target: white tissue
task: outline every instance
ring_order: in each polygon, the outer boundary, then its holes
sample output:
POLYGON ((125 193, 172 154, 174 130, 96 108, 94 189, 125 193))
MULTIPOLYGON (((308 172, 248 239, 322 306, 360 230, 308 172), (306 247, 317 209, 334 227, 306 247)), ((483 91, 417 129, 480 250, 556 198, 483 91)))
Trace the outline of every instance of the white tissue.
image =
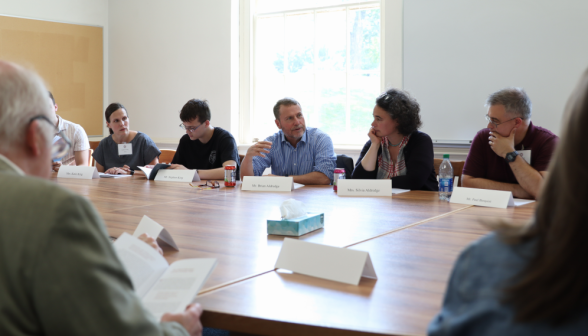
POLYGON ((289 219, 301 217, 307 215, 306 209, 303 203, 294 199, 288 199, 281 204, 280 209, 282 218, 289 219))

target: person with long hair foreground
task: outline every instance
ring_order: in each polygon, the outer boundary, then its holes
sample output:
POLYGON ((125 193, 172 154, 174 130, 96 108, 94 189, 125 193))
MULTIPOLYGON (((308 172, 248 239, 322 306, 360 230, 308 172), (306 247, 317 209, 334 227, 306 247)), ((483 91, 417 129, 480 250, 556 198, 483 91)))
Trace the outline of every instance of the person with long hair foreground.
POLYGON ((588 138, 585 133, 588 128, 588 71, 586 71, 568 102, 564 116, 561 139, 548 170, 549 174, 541 192, 533 220, 523 226, 504 222, 486 223, 494 231, 465 249, 458 258, 449 282, 442 309, 429 326, 428 335, 588 335, 588 197, 588 138))

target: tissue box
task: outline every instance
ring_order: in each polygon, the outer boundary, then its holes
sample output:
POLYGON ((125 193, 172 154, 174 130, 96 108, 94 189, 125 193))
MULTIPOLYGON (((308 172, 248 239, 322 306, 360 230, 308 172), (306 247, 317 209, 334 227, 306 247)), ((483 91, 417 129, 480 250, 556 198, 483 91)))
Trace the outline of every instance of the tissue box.
POLYGON ((310 232, 324 227, 324 213, 307 213, 307 216, 290 219, 272 220, 267 220, 267 228, 268 234, 294 236, 300 236, 310 232))

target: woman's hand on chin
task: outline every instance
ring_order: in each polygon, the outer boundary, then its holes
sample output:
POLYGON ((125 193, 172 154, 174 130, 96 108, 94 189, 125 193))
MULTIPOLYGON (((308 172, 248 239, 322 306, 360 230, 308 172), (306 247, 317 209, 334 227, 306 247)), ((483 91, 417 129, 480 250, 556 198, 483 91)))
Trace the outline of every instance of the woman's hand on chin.
POLYGON ((381 137, 378 137, 376 134, 376 132, 372 126, 367 134, 370 139, 372 143, 373 144, 377 144, 381 143, 381 137))

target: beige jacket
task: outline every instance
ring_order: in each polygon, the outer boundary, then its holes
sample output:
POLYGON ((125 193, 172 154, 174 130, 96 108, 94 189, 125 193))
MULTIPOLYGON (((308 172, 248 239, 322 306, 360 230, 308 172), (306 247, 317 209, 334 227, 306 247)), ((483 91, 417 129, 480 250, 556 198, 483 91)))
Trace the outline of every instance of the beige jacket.
POLYGON ((139 299, 134 292, 130 280, 112 247, 102 220, 92 205, 82 197, 51 182, 37 178, 20 175, 0 156, 0 335, 187 335, 186 329, 176 323, 160 323, 144 309, 139 299))

